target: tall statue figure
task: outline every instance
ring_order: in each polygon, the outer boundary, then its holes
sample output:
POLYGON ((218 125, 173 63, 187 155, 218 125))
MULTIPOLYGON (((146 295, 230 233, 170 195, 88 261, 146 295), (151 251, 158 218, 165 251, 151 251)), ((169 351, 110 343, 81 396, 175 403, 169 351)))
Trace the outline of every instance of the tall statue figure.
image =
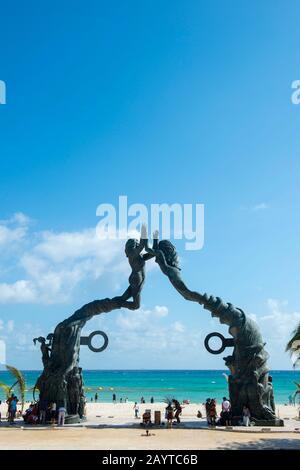
POLYGON ((153 256, 148 254, 141 255, 144 245, 144 239, 141 235, 141 243, 129 239, 126 245, 126 252, 132 268, 132 273, 129 279, 130 285, 122 296, 97 300, 88 303, 79 309, 71 316, 58 324, 53 333, 47 337, 48 345, 44 337, 35 338, 33 343, 39 342, 41 345, 42 359, 44 367, 42 374, 38 378, 34 389, 39 391, 41 401, 49 404, 54 401, 58 407, 63 406, 67 409, 66 423, 77 422, 84 414, 85 397, 81 370, 79 366, 81 330, 90 319, 97 315, 110 312, 123 307, 133 309, 139 308, 141 291, 145 280, 145 261, 153 256), (132 301, 127 300, 132 297, 132 301))
POLYGON ((283 425, 282 421, 276 418, 273 392, 272 379, 269 375, 269 371, 267 361, 269 356, 265 349, 265 345, 258 327, 257 323, 247 316, 241 309, 234 306, 230 303, 223 302, 220 298, 211 296, 204 294, 201 302, 205 308, 211 312, 213 317, 217 317, 221 324, 225 324, 229 326, 229 332, 233 339, 234 348, 231 356, 224 357, 225 363, 231 373, 228 381, 230 398, 232 406, 233 417, 240 417, 244 404, 249 407, 253 421, 258 425, 283 425))
POLYGON ((220 298, 201 294, 188 288, 182 279, 176 249, 169 240, 161 240, 154 249, 149 248, 146 239, 145 248, 147 252, 154 255, 162 271, 169 279, 174 288, 187 300, 197 302, 212 313, 212 317, 219 317, 220 323, 229 325, 229 332, 233 338, 234 351, 232 355, 224 358, 225 362, 231 373, 228 382, 233 415, 237 422, 240 418, 244 404, 249 407, 252 419, 259 425, 283 425, 282 420, 276 420, 272 380, 268 373, 267 359, 268 355, 264 348, 265 344, 263 340, 257 324, 240 309, 235 307, 231 304, 223 302, 220 298))

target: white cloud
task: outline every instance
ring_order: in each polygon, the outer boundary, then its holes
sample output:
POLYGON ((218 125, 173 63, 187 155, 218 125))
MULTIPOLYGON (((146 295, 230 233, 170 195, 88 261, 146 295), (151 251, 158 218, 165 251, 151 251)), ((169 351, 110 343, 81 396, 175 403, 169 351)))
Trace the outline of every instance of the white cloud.
POLYGON ((255 211, 259 211, 269 209, 270 205, 264 202, 257 204, 252 207, 252 210, 255 211))
POLYGON ((35 287, 31 280, 20 280, 10 284, 6 283, 0 283, 0 303, 22 303, 35 302, 37 298, 37 292, 35 287))
MULTIPOLYGON (((127 259, 124 255, 124 239, 102 239, 93 227, 79 231, 61 232, 46 231, 36 232, 29 230, 31 219, 21 212, 15 214, 8 220, 0 221, 0 246, 7 248, 8 245, 17 249, 5 252, 9 258, 9 263, 3 259, 0 265, 0 274, 2 278, 8 274, 15 279, 9 281, 5 278, 0 280, 0 303, 40 303, 44 304, 65 302, 70 300, 77 287, 85 281, 95 281, 105 276, 105 280, 112 284, 112 291, 119 290, 131 271, 127 259)), ((148 270, 158 266, 151 260, 147 265, 148 270)), ((158 308, 157 315, 166 315, 165 311, 158 308)), ((136 232, 129 236, 139 236, 136 232)))
POLYGON ((288 311, 288 301, 282 301, 271 298, 267 300, 268 313, 266 315, 256 316, 256 319, 262 334, 263 338, 266 342, 266 349, 270 355, 270 365, 284 361, 287 367, 290 360, 288 355, 285 351, 286 346, 291 337, 292 332, 299 323, 300 319, 300 312, 295 311, 291 312, 288 311))

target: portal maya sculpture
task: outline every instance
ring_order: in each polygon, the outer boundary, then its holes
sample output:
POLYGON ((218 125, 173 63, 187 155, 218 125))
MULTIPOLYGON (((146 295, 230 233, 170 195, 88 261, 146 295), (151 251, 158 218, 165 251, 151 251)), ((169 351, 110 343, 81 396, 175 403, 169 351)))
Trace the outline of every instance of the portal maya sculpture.
POLYGON ((243 405, 249 406, 252 418, 257 425, 283 425, 283 421, 276 418, 272 380, 269 375, 267 363, 268 355, 264 348, 265 344, 256 323, 240 309, 216 297, 190 290, 182 280, 178 257, 175 247, 169 240, 158 240, 158 232, 153 233, 153 246, 149 246, 146 226, 142 226, 141 236, 140 240, 130 239, 126 242, 125 252, 132 270, 129 279, 129 286, 121 296, 96 300, 85 305, 68 318, 57 325, 53 333, 45 337, 34 338, 34 343, 39 342, 41 346, 42 358, 44 369, 35 386, 39 393, 39 399, 44 403, 54 402, 67 409, 67 422, 75 422, 83 418, 85 398, 82 371, 79 365, 80 345, 88 345, 94 352, 99 352, 106 348, 109 340, 104 332, 94 332, 87 338, 81 336, 81 330, 89 320, 98 315, 122 308, 133 310, 140 308, 141 294, 145 279, 145 265, 147 260, 154 257, 161 270, 167 277, 177 292, 187 300, 200 304, 222 323, 228 325, 231 338, 226 339, 218 333, 212 333, 206 338, 205 347, 209 352, 220 353, 227 347, 233 347, 232 355, 225 357, 225 363, 230 372, 228 383, 233 416, 238 420, 242 413, 243 405), (223 343, 219 351, 214 351, 209 345, 210 337, 219 335, 223 343), (104 339, 104 345, 100 348, 92 347, 92 337, 99 333, 104 339))

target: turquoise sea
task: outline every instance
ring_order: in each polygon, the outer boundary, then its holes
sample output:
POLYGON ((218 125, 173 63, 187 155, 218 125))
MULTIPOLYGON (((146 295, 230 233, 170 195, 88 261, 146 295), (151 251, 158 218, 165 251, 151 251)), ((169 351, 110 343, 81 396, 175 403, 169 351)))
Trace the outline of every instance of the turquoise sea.
MULTIPOLYGON (((118 401, 127 397, 129 401, 139 401, 142 395, 148 403, 152 395, 156 401, 161 401, 167 397, 174 397, 180 400, 187 399, 195 403, 202 403, 206 398, 211 397, 215 398, 219 401, 223 396, 228 394, 225 375, 228 371, 222 370, 109 370, 85 370, 84 379, 88 401, 98 392, 98 401, 107 402, 112 401, 112 394, 116 393, 118 401)), ((273 378, 276 403, 288 403, 288 397, 297 389, 293 381, 300 382, 300 371, 277 371, 270 371, 273 378)), ((34 385, 41 371, 23 371, 28 389, 34 385)), ((0 371, 0 381, 12 385, 14 381, 7 371, 0 371)), ((27 392, 26 400, 32 400, 32 392, 27 392)), ((4 393, 0 390, 0 399, 4 399, 4 393)))

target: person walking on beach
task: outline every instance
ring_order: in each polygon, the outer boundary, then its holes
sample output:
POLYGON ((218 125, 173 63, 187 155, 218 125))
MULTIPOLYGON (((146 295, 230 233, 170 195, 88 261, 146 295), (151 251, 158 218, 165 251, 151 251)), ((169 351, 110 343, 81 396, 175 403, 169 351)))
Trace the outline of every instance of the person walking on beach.
POLYGON ((114 392, 112 398, 114 405, 116 402, 116 395, 114 392))
POLYGON ((215 426, 216 424, 217 413, 216 408, 216 400, 214 399, 212 399, 210 403, 209 410, 210 422, 211 426, 215 426))
POLYGON ((98 398, 98 396, 97 391, 95 394, 94 401, 97 402, 98 398))
POLYGON ((207 425, 209 426, 211 424, 210 411, 210 407, 211 399, 209 398, 206 399, 205 407, 206 413, 207 425))
POLYGON ((58 421, 57 425, 60 426, 64 426, 65 422, 65 420, 66 408, 64 406, 60 406, 58 409, 58 421))
POLYGON ((152 405, 154 402, 154 398, 152 396, 150 401, 152 405))
POLYGON ((133 408, 135 413, 135 418, 137 419, 139 418, 138 413, 139 415, 139 407, 136 401, 133 408))
POLYGON ((242 413, 243 421, 243 425, 247 427, 250 426, 250 418, 251 416, 249 408, 248 408, 246 404, 245 406, 244 404, 242 413))

